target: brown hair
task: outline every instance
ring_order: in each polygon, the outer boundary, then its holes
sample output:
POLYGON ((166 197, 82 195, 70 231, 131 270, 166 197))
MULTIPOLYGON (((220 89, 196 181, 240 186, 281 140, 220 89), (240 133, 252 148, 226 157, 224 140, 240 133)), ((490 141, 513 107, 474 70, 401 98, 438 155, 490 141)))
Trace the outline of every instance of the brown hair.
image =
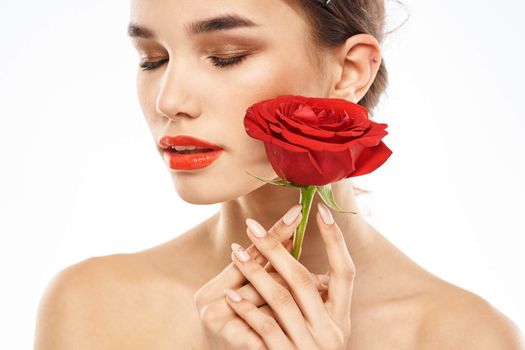
MULTIPOLYGON (((303 14, 310 29, 308 36, 310 42, 306 44, 307 51, 318 69, 324 67, 324 56, 320 54, 320 50, 334 48, 342 44, 351 36, 362 33, 372 35, 381 44, 386 36, 398 29, 408 20, 409 16, 396 28, 388 32, 384 32, 385 22, 385 0, 331 0, 327 5, 325 0, 284 0, 293 8, 303 14)), ((373 110, 378 105, 381 95, 385 92, 388 85, 388 73, 384 58, 382 58, 377 74, 368 91, 358 103, 367 109, 371 118, 373 117, 373 110)), ((354 185, 355 195, 371 192, 354 185)), ((398 0, 392 0, 396 3, 405 6, 398 0)))

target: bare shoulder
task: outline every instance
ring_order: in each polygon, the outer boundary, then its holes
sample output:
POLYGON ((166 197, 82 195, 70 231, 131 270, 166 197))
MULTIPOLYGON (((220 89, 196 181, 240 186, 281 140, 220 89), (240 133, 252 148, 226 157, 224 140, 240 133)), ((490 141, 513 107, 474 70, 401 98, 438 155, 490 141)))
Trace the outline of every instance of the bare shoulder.
MULTIPOLYGON (((373 320, 383 326, 379 331, 394 335, 387 340, 392 344, 399 339, 400 335, 409 340, 402 348, 425 350, 459 349, 466 350, 525 350, 525 342, 522 334, 516 324, 509 318, 483 298, 476 294, 446 281, 424 269, 413 261, 387 241, 386 249, 381 249, 382 256, 379 276, 392 276, 392 278, 380 278, 378 283, 367 287, 367 290, 379 290, 386 285, 390 291, 387 295, 386 302, 376 303, 381 310, 373 320), (387 324, 379 322, 386 319, 387 324)), ((365 313, 366 319, 370 319, 373 314, 365 313)), ((371 329, 375 325, 368 325, 367 329, 371 329)))
POLYGON ((525 350, 525 341, 517 325, 509 318, 483 298, 476 294, 451 284, 444 282, 437 288, 433 289, 425 299, 425 312, 418 333, 418 349, 431 350, 449 348, 468 350, 490 350, 500 349, 511 350, 525 350))
POLYGON ((35 350, 52 349, 108 349, 112 348, 143 349, 158 343, 158 338, 167 341, 166 334, 177 336, 173 326, 175 312, 180 306, 177 296, 184 292, 183 286, 177 283, 177 278, 165 278, 171 272, 159 269, 155 260, 150 254, 119 254, 89 258, 66 268, 57 273, 49 283, 41 298, 38 312, 35 339, 35 350), (165 328, 171 328, 171 332, 167 332, 165 328), (163 337, 157 337, 161 332, 163 337))

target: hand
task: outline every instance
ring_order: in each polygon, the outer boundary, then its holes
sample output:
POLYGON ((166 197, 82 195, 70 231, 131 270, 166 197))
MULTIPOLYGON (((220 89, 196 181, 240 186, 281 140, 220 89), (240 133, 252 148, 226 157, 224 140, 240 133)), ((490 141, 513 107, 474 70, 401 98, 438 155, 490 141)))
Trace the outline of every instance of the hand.
MULTIPOLYGON (((273 318, 273 312, 255 288, 249 283, 245 284, 247 280, 233 261, 220 273, 199 289, 194 296, 195 304, 198 310, 205 339, 205 345, 210 349, 244 349, 248 348, 261 349, 268 349, 262 339, 247 323, 243 321, 229 305, 224 295, 224 289, 234 289, 241 295, 244 300, 261 307, 257 310, 273 318)), ((293 259, 290 253, 292 245, 291 237, 295 229, 302 219, 300 214, 291 225, 287 225, 282 218, 268 231, 280 242, 285 242, 286 253, 293 259)), ((283 287, 289 288, 283 278, 276 271, 268 261, 263 270, 276 282, 283 287)), ((252 261, 258 263, 260 269, 267 262, 266 258, 258 252, 257 248, 252 244, 245 251, 252 256, 252 261)), ((314 283, 315 289, 326 295, 327 287, 322 284, 317 275, 309 273, 310 279, 314 283)))
MULTIPOLYGON (((326 247, 330 270, 330 277, 327 300, 323 301, 319 295, 307 269, 290 255, 279 242, 277 233, 271 231, 261 238, 255 236, 252 232, 260 231, 264 232, 264 228, 251 219, 246 220, 256 224, 246 232, 258 250, 265 256, 290 287, 292 293, 278 284, 252 258, 245 261, 239 260, 237 254, 233 258, 235 264, 257 290, 276 315, 275 318, 263 312, 258 307, 264 303, 253 303, 249 300, 232 301, 227 298, 229 305, 263 340, 268 349, 347 349, 351 329, 350 310, 355 274, 355 268, 341 232, 331 218, 332 224, 325 224, 318 213, 316 220, 326 247)), ((319 210, 325 209, 325 214, 332 218, 328 208, 319 208, 319 210)))
POLYGON ((195 301, 201 317, 207 345, 214 349, 221 348, 233 349, 238 347, 260 349, 346 349, 350 335, 350 308, 355 272, 355 268, 346 246, 341 232, 335 223, 325 224, 319 214, 315 217, 327 250, 331 276, 327 301, 320 298, 317 290, 318 282, 313 274, 291 256, 280 242, 291 236, 301 217, 300 214, 290 226, 286 225, 281 218, 270 230, 264 238, 256 238, 251 231, 247 230, 248 236, 255 243, 246 250, 251 258, 246 262, 242 262, 232 255, 234 262, 199 290, 195 296, 195 301), (222 288, 237 290, 243 299, 239 302, 232 302, 221 295, 222 288), (278 272, 287 286, 280 283, 262 266, 267 259, 278 272), (224 304, 238 316, 233 317, 223 308, 224 304), (246 277, 253 285, 242 286, 246 277), (292 291, 293 296, 288 290, 288 285, 292 291))

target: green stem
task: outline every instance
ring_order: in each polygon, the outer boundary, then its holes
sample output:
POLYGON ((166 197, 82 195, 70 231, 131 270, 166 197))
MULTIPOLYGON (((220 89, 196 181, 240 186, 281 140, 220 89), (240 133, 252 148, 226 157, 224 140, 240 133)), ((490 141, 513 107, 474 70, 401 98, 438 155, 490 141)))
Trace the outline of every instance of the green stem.
POLYGON ((298 261, 300 256, 305 230, 306 230, 309 214, 313 199, 316 192, 316 186, 306 186, 300 188, 300 202, 302 206, 302 216, 301 221, 296 230, 294 234, 293 241, 292 256, 298 261))

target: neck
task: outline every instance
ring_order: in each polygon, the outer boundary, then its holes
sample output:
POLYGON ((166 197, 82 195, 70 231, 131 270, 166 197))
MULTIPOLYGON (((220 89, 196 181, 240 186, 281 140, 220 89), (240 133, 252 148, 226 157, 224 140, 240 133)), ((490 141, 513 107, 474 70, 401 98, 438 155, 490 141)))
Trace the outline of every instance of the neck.
MULTIPOLYGON (((283 216, 288 209, 299 202, 300 189, 296 188, 291 188, 269 184, 265 184, 260 188, 234 200, 223 203, 217 215, 209 227, 209 237, 214 256, 226 265, 231 262, 231 243, 236 242, 246 248, 252 244, 246 233, 245 219, 249 217, 256 220, 268 230, 283 216)), ((363 268, 367 256, 366 251, 378 234, 364 219, 361 214, 341 213, 330 209, 336 223, 342 231, 347 247, 356 267, 363 268)), ((322 200, 317 193, 314 197, 303 242, 301 254, 299 261, 312 273, 326 273, 329 269, 325 245, 320 234, 315 218, 317 210, 317 203, 322 200)), ((353 186, 349 178, 332 184, 332 190, 337 204, 345 210, 359 212, 355 198, 353 186)))

